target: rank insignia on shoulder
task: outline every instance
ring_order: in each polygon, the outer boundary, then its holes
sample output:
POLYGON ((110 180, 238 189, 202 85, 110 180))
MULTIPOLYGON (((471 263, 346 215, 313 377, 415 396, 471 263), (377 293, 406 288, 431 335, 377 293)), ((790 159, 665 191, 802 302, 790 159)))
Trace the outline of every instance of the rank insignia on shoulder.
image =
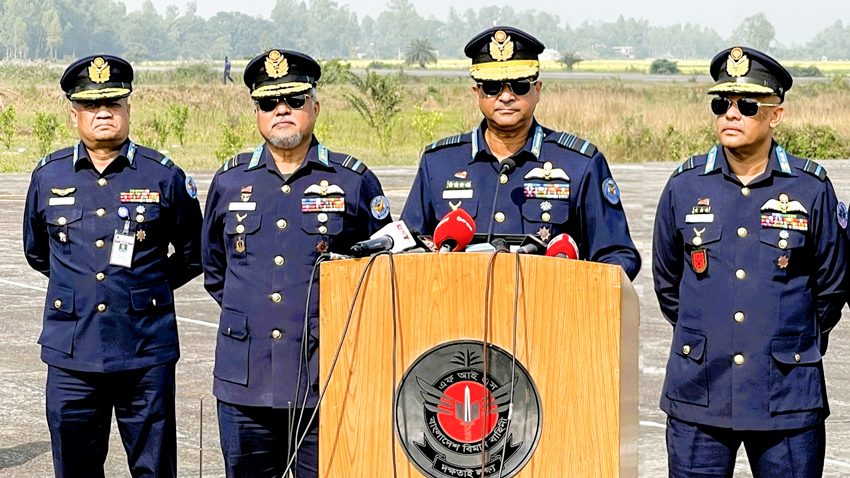
POLYGON ((699 248, 691 251, 691 261, 694 272, 701 274, 707 272, 708 262, 707 250, 703 248, 699 248))
POLYGON ((186 176, 185 185, 188 195, 193 199, 197 199, 198 191, 197 185, 194 179, 190 176, 186 176))
POLYGON ((610 204, 615 205, 620 202, 620 194, 619 189, 615 181, 611 178, 608 178, 602 182, 602 191, 605 198, 610 204))
POLYGON ((384 195, 380 195, 373 198, 370 203, 370 207, 371 213, 374 218, 378 220, 382 220, 386 218, 390 213, 390 208, 388 199, 384 195))
POLYGON ((318 184, 314 184, 309 186, 304 192, 305 195, 316 195, 325 196, 331 194, 345 195, 344 190, 338 186, 330 184, 328 180, 321 180, 318 184))
POLYGON ((846 229, 848 224, 848 211, 846 206, 843 202, 839 202, 836 209, 836 213, 839 226, 843 229, 846 229))

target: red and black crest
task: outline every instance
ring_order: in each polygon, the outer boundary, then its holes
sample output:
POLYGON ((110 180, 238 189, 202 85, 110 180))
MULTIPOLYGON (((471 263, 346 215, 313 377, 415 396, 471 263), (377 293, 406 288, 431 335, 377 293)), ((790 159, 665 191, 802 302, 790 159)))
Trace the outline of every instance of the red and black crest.
POLYGON ((484 371, 483 343, 475 341, 458 341, 441 345, 425 353, 407 370, 397 393, 395 414, 396 426, 402 446, 410 459, 424 475, 434 478, 465 476, 481 476, 482 453, 486 459, 484 476, 509 478, 519 472, 531 456, 539 440, 542 421, 540 400, 536 387, 524 367, 508 353, 492 345, 488 346, 488 373, 485 381, 484 371))

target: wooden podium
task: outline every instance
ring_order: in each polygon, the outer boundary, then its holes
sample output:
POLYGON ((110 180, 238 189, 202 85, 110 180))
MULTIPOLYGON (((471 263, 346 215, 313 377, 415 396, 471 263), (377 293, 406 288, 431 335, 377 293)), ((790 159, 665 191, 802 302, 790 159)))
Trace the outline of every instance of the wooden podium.
MULTIPOLYGON (((396 432, 394 395, 407 369, 422 355, 440 344, 458 340, 483 340, 486 300, 488 304, 487 341, 509 353, 513 350, 516 268, 520 267, 515 360, 526 368, 536 385, 542 410, 539 442, 530 457, 514 476, 525 478, 564 477, 637 477, 638 407, 638 298, 625 272, 617 266, 537 256, 522 256, 518 265, 514 254, 499 254, 493 263, 490 295, 486 298, 485 289, 490 254, 453 253, 393 255, 396 296, 395 316, 392 305, 390 259, 378 256, 365 277, 338 361, 320 409, 319 477, 323 478, 394 478, 417 478, 425 476, 409 459, 396 432)), ((320 384, 324 384, 342 335, 357 284, 368 259, 326 262, 321 267, 320 337, 320 384)))

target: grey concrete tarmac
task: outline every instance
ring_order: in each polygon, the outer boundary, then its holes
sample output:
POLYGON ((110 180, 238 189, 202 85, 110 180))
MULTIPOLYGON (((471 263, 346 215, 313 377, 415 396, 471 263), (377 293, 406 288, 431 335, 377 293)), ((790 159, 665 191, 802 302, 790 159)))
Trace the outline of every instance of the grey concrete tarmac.
MULTIPOLYGON (((48 477, 53 475, 49 440, 44 411, 44 385, 47 367, 40 361, 37 340, 40 331, 46 279, 28 267, 22 254, 21 233, 23 202, 29 180, 28 174, 0 174, 0 346, 0 477, 48 477)), ((630 165, 614 164, 611 169, 620 186, 634 240, 644 259, 644 267, 634 283, 641 302, 640 348, 639 467, 641 477, 666 477, 666 456, 664 440, 665 415, 657 407, 672 330, 661 317, 652 288, 650 267, 652 226, 659 194, 676 163, 652 163, 630 165)), ((182 357, 177 366, 177 395, 179 470, 180 476, 199 476, 201 438, 200 401, 204 399, 203 434, 203 477, 223 477, 214 399, 211 394, 214 347, 219 308, 207 294, 199 277, 176 292, 182 357)), ((833 333, 825 364, 832 414, 827 423, 827 477, 850 477, 850 327, 840 324, 833 333)), ((383 167, 374 169, 382 182, 396 217, 401 210, 416 171, 414 167, 383 167)), ((107 477, 128 477, 126 459, 117 430, 113 425, 109 454, 105 465, 107 477)), ((850 200, 850 161, 823 161, 841 200, 850 200)), ((203 202, 212 176, 211 172, 194 172, 203 202)), ((751 477, 743 448, 738 456, 736 477, 751 477)))

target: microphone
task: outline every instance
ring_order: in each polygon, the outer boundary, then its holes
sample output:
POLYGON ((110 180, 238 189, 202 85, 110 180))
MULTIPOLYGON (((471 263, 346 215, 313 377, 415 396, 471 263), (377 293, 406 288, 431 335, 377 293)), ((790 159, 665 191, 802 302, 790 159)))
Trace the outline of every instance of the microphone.
POLYGON ((486 242, 490 242, 491 238, 496 204, 498 197, 498 192, 501 182, 498 178, 502 175, 507 175, 513 172, 516 168, 516 164, 514 160, 509 157, 501 162, 499 174, 496 183, 496 187, 494 193, 494 197, 491 210, 486 242))
POLYGON ((475 229, 475 223, 473 219, 467 212, 462 209, 457 209, 450 212, 443 217, 437 225, 434 231, 434 241, 440 252, 460 251, 464 249, 474 237, 475 229))
POLYGON ((528 235, 524 240, 521 246, 518 248, 517 253, 524 254, 529 254, 542 255, 547 250, 547 246, 545 242, 538 237, 533 235, 528 235))
POLYGON ((397 221, 388 224, 373 234, 369 240, 360 241, 351 247, 350 252, 354 255, 360 257, 373 254, 378 252, 389 251, 395 253, 411 248, 417 245, 413 236, 403 221, 397 221))
POLYGON ((563 257, 569 259, 578 259, 579 257, 577 244, 568 234, 563 233, 554 237, 550 242, 545 255, 552 257, 563 257))

